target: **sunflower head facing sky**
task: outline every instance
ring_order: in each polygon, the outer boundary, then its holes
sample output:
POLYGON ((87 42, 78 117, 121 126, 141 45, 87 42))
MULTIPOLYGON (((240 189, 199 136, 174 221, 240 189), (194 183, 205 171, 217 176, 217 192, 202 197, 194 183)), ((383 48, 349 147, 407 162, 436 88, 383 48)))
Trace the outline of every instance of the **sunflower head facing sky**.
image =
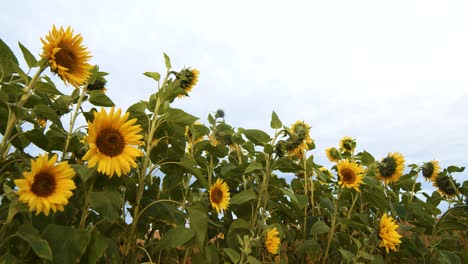
POLYGON ((359 164, 353 161, 349 161, 348 159, 344 160, 341 160, 337 165, 337 173, 339 177, 339 181, 338 183, 342 186, 348 188, 353 188, 357 191, 359 192, 359 186, 363 183, 362 181, 364 170, 359 164))
POLYGON ((279 233, 277 229, 275 228, 268 230, 266 235, 265 242, 265 246, 269 253, 270 252, 272 254, 277 254, 279 249, 280 242, 279 233))
POLYGON ((327 148, 325 151, 327 158, 332 162, 338 162, 341 158, 341 156, 339 150, 334 147, 329 147, 331 148, 327 148))
POLYGON ((379 235, 382 240, 381 239, 380 247, 385 247, 385 248, 388 254, 390 249, 397 252, 397 247, 401 243, 400 239, 402 236, 397 232, 398 226, 399 225, 395 223, 395 221, 392 216, 387 216, 387 214, 384 214, 381 219, 380 224, 380 230, 379 235))
POLYGON ((128 120, 129 114, 128 112, 121 116, 121 109, 115 110, 113 106, 108 114, 103 107, 100 112, 95 112, 93 123, 88 123, 88 136, 85 138, 89 145, 89 149, 82 159, 88 161, 88 167, 93 167, 97 165, 97 171, 111 177, 115 174, 120 177, 123 174, 128 174, 132 168, 137 168, 136 157, 143 155, 142 151, 137 147, 142 144, 141 140, 143 136, 138 133, 142 130, 139 125, 135 125, 137 119, 128 120))
MULTIPOLYGON (((186 68, 188 69, 183 69, 180 73, 176 74, 176 78, 181 81, 180 82, 180 87, 188 94, 198 82, 198 80, 200 72, 196 69, 192 69, 186 68)), ((179 98, 186 96, 187 95, 181 94, 178 95, 179 98)))
POLYGON ((305 151, 310 150, 309 144, 312 144, 313 142, 310 136, 310 131, 311 127, 303 121, 298 121, 293 124, 290 130, 290 137, 288 141, 287 147, 289 155, 301 158, 304 156, 305 151))
POLYGON ((79 34, 74 35, 72 30, 69 26, 66 30, 62 27, 56 29, 55 24, 52 29, 45 38, 45 40, 41 38, 43 45, 43 50, 42 57, 48 60, 50 66, 52 71, 59 75, 59 76, 66 84, 70 84, 75 87, 78 87, 86 81, 90 75, 90 70, 92 67, 88 62, 91 56, 86 47, 82 45, 83 37, 79 34))
POLYGON ((23 202, 28 204, 30 211, 36 211, 36 215, 42 212, 47 216, 51 210, 55 213, 57 210, 64 211, 64 206, 68 204, 68 199, 73 195, 72 191, 76 188, 74 181, 72 179, 75 174, 74 170, 68 165, 68 162, 61 162, 56 164, 58 155, 54 155, 49 159, 48 154, 41 155, 36 159, 31 161, 31 170, 23 173, 25 179, 17 179, 13 181, 18 188, 19 201, 23 202))
POLYGON ((404 164, 405 160, 401 153, 395 152, 397 153, 389 153, 387 157, 383 158, 381 162, 379 163, 376 171, 377 175, 385 184, 389 184, 398 181, 403 174, 404 170, 404 164))
POLYGON ((354 152, 354 151, 356 147, 356 141, 352 137, 346 136, 341 139, 339 144, 340 146, 340 151, 345 152, 350 152, 350 153, 354 152))
POLYGON ((435 181, 436 177, 440 171, 440 169, 441 169, 439 164, 438 161, 434 160, 432 161, 423 163, 423 164, 421 167, 423 177, 428 181, 435 181))
POLYGON ((222 210, 226 210, 229 206, 230 194, 228 185, 222 179, 218 178, 216 182, 211 186, 209 191, 210 201, 213 208, 215 208, 218 213, 222 210))

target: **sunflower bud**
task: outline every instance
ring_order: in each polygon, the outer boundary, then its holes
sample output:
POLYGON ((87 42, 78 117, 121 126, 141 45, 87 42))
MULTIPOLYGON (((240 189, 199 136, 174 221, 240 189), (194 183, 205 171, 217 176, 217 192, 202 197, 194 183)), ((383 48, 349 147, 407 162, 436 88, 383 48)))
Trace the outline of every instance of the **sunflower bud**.
POLYGON ((90 84, 86 87, 86 90, 89 92, 96 90, 98 90, 104 92, 108 89, 105 88, 105 86, 107 82, 105 78, 103 77, 98 77, 95 81, 94 83, 90 84))

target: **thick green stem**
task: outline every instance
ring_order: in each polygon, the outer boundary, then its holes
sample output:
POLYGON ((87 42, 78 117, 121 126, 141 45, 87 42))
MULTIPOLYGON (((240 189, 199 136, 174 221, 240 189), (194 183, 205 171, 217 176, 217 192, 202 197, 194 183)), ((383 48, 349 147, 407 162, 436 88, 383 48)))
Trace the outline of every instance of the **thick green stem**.
POLYGON ((338 208, 338 205, 337 200, 338 202, 341 192, 341 187, 339 187, 338 190, 337 198, 334 201, 334 209, 330 231, 328 238, 327 246, 322 263, 327 263, 328 255, 333 237, 335 231, 338 208))
MULTIPOLYGON (((304 194, 307 198, 308 194, 309 176, 307 172, 307 165, 306 161, 305 152, 302 159, 303 160, 304 178, 304 194)), ((307 222, 308 210, 308 206, 305 206, 304 208, 304 212, 303 231, 303 236, 305 240, 307 237, 307 222)), ((311 203, 313 203, 313 194, 312 193, 311 199, 312 199, 311 203)), ((312 212, 313 210, 313 204, 312 205, 312 212)))
POLYGON ((352 212, 356 203, 357 199, 360 194, 360 192, 357 192, 353 200, 352 205, 348 212, 347 219, 350 219, 351 215, 352 212))
MULTIPOLYGON (((79 97, 75 108, 71 118, 70 121, 69 129, 66 140, 64 150, 62 154, 62 160, 66 159, 66 157, 69 145, 72 137, 74 125, 75 124, 78 113, 78 111, 81 107, 81 105, 86 94, 86 89, 82 87, 81 92, 80 97, 79 97)), ((88 85, 84 85, 85 88, 88 85)))
POLYGON ((418 176, 419 176, 419 172, 414 179, 414 181, 412 187, 411 195, 409 201, 411 203, 413 199, 414 195, 415 197, 415 192, 414 192, 418 176))
MULTIPOLYGON (((5 158, 6 158, 9 143, 8 141, 11 135, 11 133, 16 124, 17 120, 17 116, 14 112, 10 110, 10 112, 7 124, 4 135, 3 136, 2 142, 0 144, 0 157, 5 158)), ((32 94, 35 85, 41 74, 47 67, 48 66, 41 66, 34 76, 32 78, 28 84, 24 89, 24 93, 21 98, 18 104, 19 107, 22 107, 32 94)))

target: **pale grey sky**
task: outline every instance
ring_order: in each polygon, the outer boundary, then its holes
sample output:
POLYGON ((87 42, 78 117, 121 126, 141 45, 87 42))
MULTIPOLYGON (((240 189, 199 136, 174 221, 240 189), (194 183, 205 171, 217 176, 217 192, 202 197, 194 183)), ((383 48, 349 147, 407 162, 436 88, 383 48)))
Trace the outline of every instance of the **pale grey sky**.
MULTIPOLYGON (((331 165, 324 156, 324 149, 337 144, 340 138, 347 135, 357 138, 358 150, 366 149, 379 159, 389 152, 401 151, 408 163, 439 159, 442 166, 454 165, 463 166, 468 165, 468 1, 229 1, 82 1, 20 1, 3 2, 0 20, 0 37, 20 55, 16 42, 20 41, 36 54, 41 52, 40 38, 46 35, 53 24, 71 27, 84 36, 84 41, 93 55, 92 63, 100 65, 101 70, 109 72, 107 93, 117 105, 125 109, 131 104, 147 97, 154 87, 154 82, 141 74, 146 71, 164 72, 162 52, 166 52, 171 58, 175 69, 191 66, 201 70, 200 81, 189 97, 174 104, 199 117, 206 123, 207 114, 221 108, 225 110, 228 123, 236 127, 269 129, 271 111, 275 110, 284 123, 289 125, 297 120, 304 120, 312 126, 311 136, 316 140, 317 149, 312 152, 320 164, 331 165)), ((456 177, 461 180, 467 179, 465 171, 456 177)))

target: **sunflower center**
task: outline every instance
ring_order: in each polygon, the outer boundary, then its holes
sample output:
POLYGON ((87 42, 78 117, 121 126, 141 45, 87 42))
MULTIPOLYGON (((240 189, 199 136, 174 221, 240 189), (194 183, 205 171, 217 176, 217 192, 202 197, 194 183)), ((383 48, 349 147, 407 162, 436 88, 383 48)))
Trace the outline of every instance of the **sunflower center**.
POLYGON ((426 163, 424 167, 422 169, 423 176, 427 178, 431 177, 432 174, 434 170, 434 167, 432 163, 426 163))
POLYGON ((125 146, 125 140, 120 132, 112 128, 102 129, 98 135, 96 140, 96 144, 99 151, 103 153, 107 156, 113 157, 118 155, 122 153, 125 146))
POLYGON ((55 58, 57 63, 58 64, 69 69, 72 73, 75 65, 76 57, 72 49, 71 50, 68 46, 64 46, 60 45, 60 51, 59 51, 55 54, 55 58))
POLYGON ((342 177, 343 182, 348 183, 353 183, 355 180, 355 174, 351 169, 345 168, 340 171, 340 174, 342 177))
POLYGON ((219 188, 214 188, 211 193, 211 199, 214 203, 219 204, 222 202, 223 196, 223 191, 219 188))
POLYGON ((351 141, 345 141, 343 145, 344 148, 348 151, 352 151, 353 148, 352 143, 351 141))
POLYGON ((387 157, 383 159, 379 166, 379 168, 380 172, 383 177, 391 177, 395 171, 397 166, 396 161, 393 157, 387 157))
POLYGON ((47 197, 53 193, 55 189, 56 185, 56 182, 54 176, 46 172, 41 172, 34 177, 34 181, 31 187, 31 191, 36 195, 42 197, 47 197))

